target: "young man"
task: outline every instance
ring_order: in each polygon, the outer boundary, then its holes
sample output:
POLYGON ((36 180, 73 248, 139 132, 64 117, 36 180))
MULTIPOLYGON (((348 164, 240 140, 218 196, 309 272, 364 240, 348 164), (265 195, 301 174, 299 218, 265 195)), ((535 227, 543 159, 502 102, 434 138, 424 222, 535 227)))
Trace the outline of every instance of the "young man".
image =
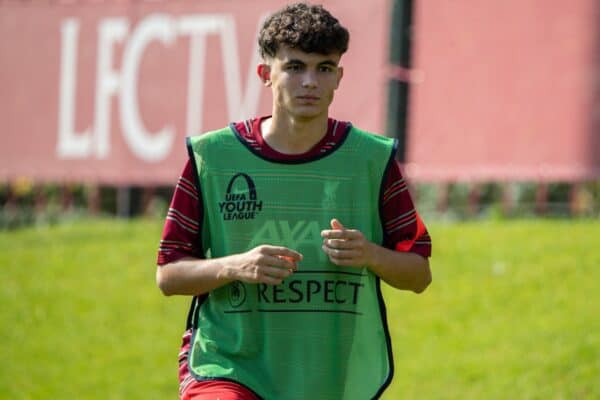
POLYGON ((339 62, 348 45, 349 32, 323 7, 295 3, 282 9, 266 20, 258 38, 264 62, 257 67, 258 76, 273 94, 272 115, 235 123, 226 128, 188 139, 189 160, 178 183, 165 224, 158 257, 157 282, 164 295, 194 295, 180 355, 180 396, 184 399, 368 399, 378 397, 388 385, 393 373, 391 349, 379 279, 397 288, 421 293, 431 281, 428 259, 431 251, 431 241, 413 206, 395 157, 395 141, 367 133, 345 122, 329 118, 328 110, 344 72, 339 62))

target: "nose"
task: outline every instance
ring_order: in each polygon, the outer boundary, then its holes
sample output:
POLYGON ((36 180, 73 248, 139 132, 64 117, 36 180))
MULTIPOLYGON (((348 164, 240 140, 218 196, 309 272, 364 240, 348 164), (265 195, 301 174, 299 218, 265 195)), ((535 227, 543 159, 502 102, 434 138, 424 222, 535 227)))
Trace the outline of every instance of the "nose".
POLYGON ((305 88, 316 88, 318 85, 317 77, 315 72, 313 71, 307 71, 303 74, 302 81, 302 86, 305 88))

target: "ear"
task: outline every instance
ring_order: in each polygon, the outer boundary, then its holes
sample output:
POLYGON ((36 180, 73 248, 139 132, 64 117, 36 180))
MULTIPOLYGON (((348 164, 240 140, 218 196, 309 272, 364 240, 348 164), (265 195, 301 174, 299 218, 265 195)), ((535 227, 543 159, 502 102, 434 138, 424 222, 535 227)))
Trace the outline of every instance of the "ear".
POLYGON ((270 67, 267 63, 262 63, 257 66, 257 73, 259 77, 265 86, 269 86, 271 85, 270 74, 270 67))
POLYGON ((339 66, 337 70, 337 75, 338 73, 337 80, 336 89, 338 88, 341 80, 342 79, 344 70, 343 67, 339 66))

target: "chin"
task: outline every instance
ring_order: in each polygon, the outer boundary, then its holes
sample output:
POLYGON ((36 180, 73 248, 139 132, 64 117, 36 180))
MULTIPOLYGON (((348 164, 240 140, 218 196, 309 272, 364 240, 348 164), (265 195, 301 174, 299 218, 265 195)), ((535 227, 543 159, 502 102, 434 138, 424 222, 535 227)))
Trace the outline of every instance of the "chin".
POLYGON ((297 113, 292 115, 296 118, 295 119, 302 121, 308 121, 316 119, 322 115, 324 115, 321 113, 297 113))
POLYGON ((316 109, 312 108, 307 108, 303 109, 297 109, 292 111, 291 114, 298 118, 303 118, 310 119, 315 118, 327 113, 327 110, 316 109))

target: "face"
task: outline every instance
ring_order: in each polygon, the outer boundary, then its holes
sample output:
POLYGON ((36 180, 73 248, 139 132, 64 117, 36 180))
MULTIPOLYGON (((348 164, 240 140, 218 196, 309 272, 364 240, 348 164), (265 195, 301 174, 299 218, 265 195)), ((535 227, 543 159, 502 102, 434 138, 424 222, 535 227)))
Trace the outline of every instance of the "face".
POLYGON ((283 46, 277 53, 275 57, 271 58, 264 64, 259 65, 258 70, 259 75, 265 84, 271 87, 273 95, 273 113, 286 114, 297 119, 311 119, 328 114, 328 110, 343 74, 343 70, 338 64, 342 55, 336 54, 323 55, 315 53, 306 53, 300 50, 283 46))

